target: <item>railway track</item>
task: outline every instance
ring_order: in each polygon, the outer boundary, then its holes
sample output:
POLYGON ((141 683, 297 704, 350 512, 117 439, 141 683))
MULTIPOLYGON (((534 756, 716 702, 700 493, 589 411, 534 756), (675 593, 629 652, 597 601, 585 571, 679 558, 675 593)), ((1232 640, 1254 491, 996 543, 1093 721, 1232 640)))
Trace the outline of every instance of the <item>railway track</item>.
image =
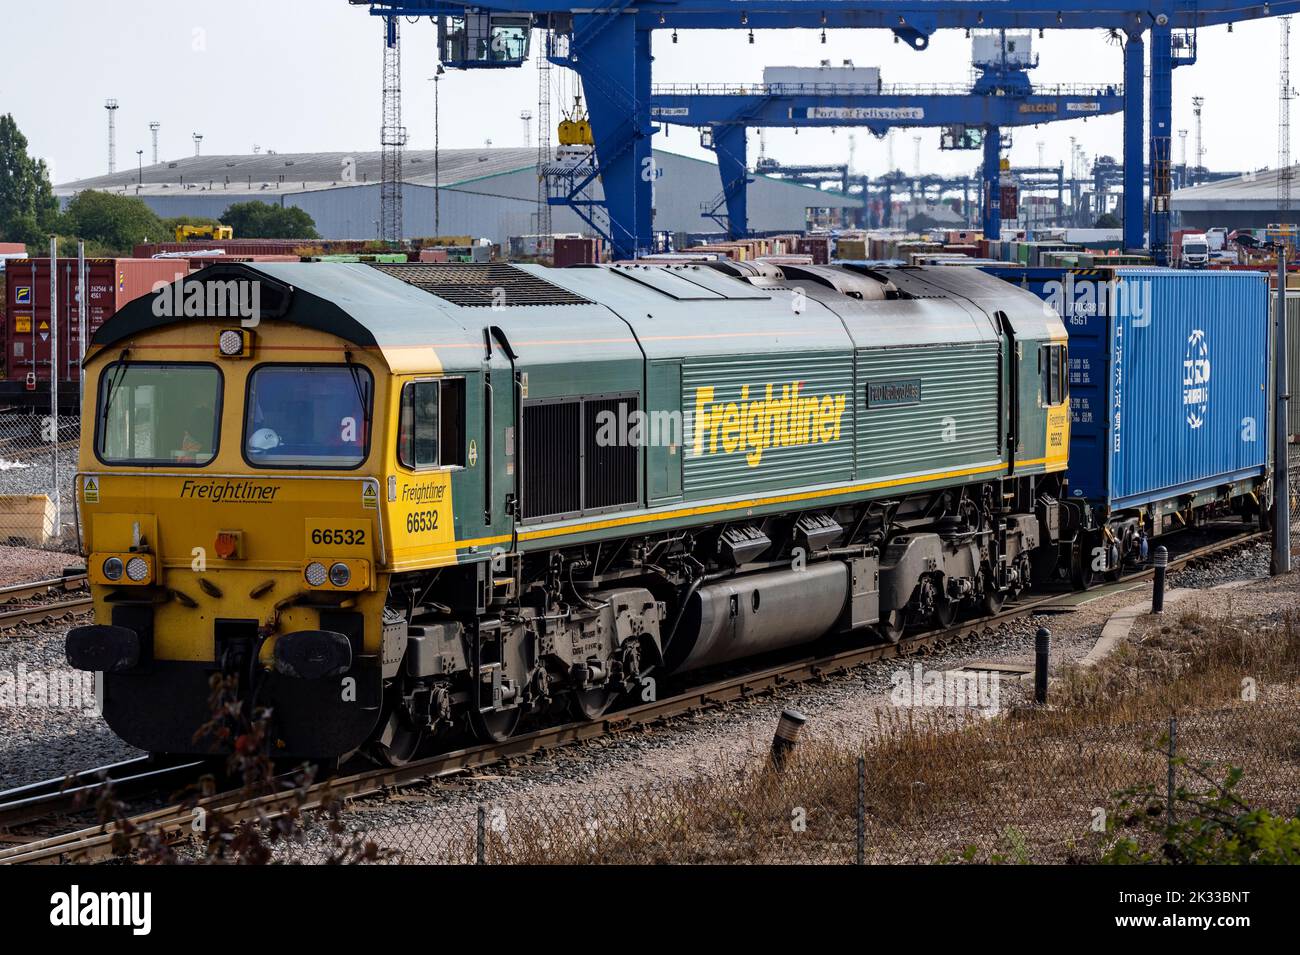
POLYGON ((60 591, 71 591, 84 587, 88 581, 85 571, 71 571, 60 577, 28 582, 10 586, 0 587, 0 605, 60 591))
POLYGON ((201 760, 161 761, 151 756, 143 756, 30 784, 4 792, 0 806, 0 830, 82 810, 94 804, 95 797, 102 791, 106 780, 112 781, 114 794, 122 798, 130 798, 160 791, 169 785, 182 786, 193 779, 197 771, 207 768, 210 762, 201 760))
MULTIPOLYGON (((240 792, 220 793, 196 803, 206 811, 219 811, 234 821, 274 815, 294 805, 306 811, 318 807, 326 797, 349 799, 487 766, 506 759, 564 746, 771 692, 788 685, 829 678, 877 660, 910 655, 989 631, 1001 624, 1030 615, 1060 600, 1063 591, 1051 591, 1006 605, 998 614, 965 620, 950 627, 907 635, 897 644, 882 643, 849 648, 823 655, 802 657, 758 670, 696 686, 670 697, 613 712, 599 720, 568 723, 514 736, 504 742, 477 745, 411 762, 403 767, 374 769, 327 779, 307 787, 303 802, 293 791, 274 792, 252 797, 240 792)), ((0 850, 0 865, 79 863, 99 861, 114 856, 117 825, 77 830, 0 850)), ((149 829, 166 839, 183 838, 194 819, 195 807, 170 806, 129 818, 133 830, 149 829)), ((1170 556, 1170 569, 1266 538, 1266 533, 1244 532, 1170 556)), ((1121 576, 1117 585, 1151 578, 1154 567, 1121 576)), ((0 829, 11 806, 10 793, 0 793, 0 829)), ((48 787, 54 780, 35 785, 48 787)))
MULTIPOLYGON (((92 598, 87 595, 63 601, 38 603, 0 611, 0 632, 15 629, 25 624, 42 623, 51 623, 88 610, 93 606, 92 598)), ((86 573, 69 573, 61 577, 23 583, 0 588, 0 606, 55 594, 74 591, 85 587, 87 582, 86 573)))

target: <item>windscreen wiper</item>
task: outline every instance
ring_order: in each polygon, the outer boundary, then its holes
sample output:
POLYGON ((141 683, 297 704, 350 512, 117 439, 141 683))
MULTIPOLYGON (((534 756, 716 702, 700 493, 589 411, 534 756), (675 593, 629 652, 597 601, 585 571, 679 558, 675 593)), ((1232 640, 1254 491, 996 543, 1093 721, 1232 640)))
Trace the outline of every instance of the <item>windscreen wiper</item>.
POLYGON ((105 387, 103 408, 101 414, 101 420, 107 422, 113 397, 117 394, 117 389, 129 366, 127 360, 129 349, 124 349, 119 359, 119 367, 114 376, 107 383, 105 387))
POLYGON ((359 366, 353 362, 352 356, 350 351, 345 351, 345 360, 354 384, 361 408, 361 413, 363 418, 367 418, 367 408, 368 402, 365 389, 362 384, 360 373, 359 366))

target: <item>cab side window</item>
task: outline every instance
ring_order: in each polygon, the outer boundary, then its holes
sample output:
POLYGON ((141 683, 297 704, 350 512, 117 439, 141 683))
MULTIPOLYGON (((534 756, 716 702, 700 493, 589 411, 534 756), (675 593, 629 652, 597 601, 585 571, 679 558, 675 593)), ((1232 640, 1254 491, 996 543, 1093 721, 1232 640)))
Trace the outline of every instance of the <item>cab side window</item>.
POLYGON ((1066 349, 1064 345, 1055 344, 1040 346, 1039 358, 1042 381, 1042 399, 1044 404, 1050 406, 1058 405, 1065 401, 1068 393, 1067 380, 1066 349))
POLYGON ((403 388, 400 401, 397 455, 402 466, 417 470, 463 465, 465 452, 464 425, 464 379, 431 379, 407 383, 403 388))

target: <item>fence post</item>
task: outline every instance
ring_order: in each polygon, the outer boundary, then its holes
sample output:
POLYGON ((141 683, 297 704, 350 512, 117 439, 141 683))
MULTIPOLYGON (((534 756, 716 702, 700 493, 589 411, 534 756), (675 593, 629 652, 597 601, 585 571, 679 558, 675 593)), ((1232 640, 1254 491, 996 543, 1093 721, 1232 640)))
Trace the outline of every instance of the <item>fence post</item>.
POLYGON ((1175 761, 1177 750, 1177 717, 1171 717, 1169 721, 1169 736, 1167 774, 1167 825, 1171 828, 1174 824, 1174 803, 1176 770, 1175 761))
POLYGON ((1164 598, 1168 561, 1168 552, 1166 547, 1160 546, 1156 548, 1154 559, 1154 575, 1152 597, 1152 614, 1163 614, 1164 598))
POLYGON ((806 716, 796 709, 786 708, 782 712, 775 731, 771 749, 771 763, 777 771, 783 770, 786 758, 796 745, 801 731, 807 720, 806 716))
POLYGON ((856 863, 859 867, 865 864, 865 806, 866 772, 865 756, 858 756, 858 777, 856 817, 857 827, 856 863))
POLYGON ((1050 631, 1044 627, 1039 627, 1035 636, 1035 703, 1042 706, 1047 704, 1049 669, 1050 645, 1050 631))
POLYGON ((482 865, 486 863, 486 847, 487 807, 480 803, 477 807, 476 856, 476 864, 482 865))
MULTIPOLYGON (((62 514, 58 455, 59 451, 59 410, 58 406, 59 352, 58 280, 57 276, 58 254, 58 240, 56 235, 50 235, 49 317, 50 331, 50 391, 52 430, 48 437, 51 442, 51 468, 52 482, 51 495, 53 499, 55 520, 54 533, 57 538, 62 536, 62 514)), ((33 353, 33 368, 36 367, 36 357, 33 353)))
POLYGON ((1274 489, 1273 542, 1270 571, 1272 577, 1291 571, 1289 478, 1288 465, 1289 399, 1287 289, 1286 245, 1280 245, 1278 251, 1277 289, 1274 352, 1275 403, 1274 418, 1274 489))

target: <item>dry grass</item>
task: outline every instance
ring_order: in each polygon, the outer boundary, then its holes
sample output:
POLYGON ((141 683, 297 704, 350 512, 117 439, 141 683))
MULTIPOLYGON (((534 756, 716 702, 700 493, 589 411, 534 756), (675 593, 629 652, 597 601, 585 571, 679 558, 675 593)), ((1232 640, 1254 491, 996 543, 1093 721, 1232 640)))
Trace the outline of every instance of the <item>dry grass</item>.
MULTIPOLYGON (((1188 761, 1179 782, 1191 782, 1191 768, 1204 766, 1220 778, 1229 763, 1246 769, 1240 794, 1276 811, 1295 812, 1294 795, 1300 788, 1300 734, 1292 691, 1300 682, 1300 620, 1290 615, 1275 629, 1243 621, 1182 614, 1088 670, 1069 670, 1053 688, 1053 709, 1016 709, 989 719, 954 720, 945 711, 900 709, 882 718, 875 738, 866 746, 816 739, 800 745, 779 774, 768 764, 652 787, 582 796, 529 798, 517 808, 489 811, 483 850, 488 863, 846 863, 857 855, 860 767, 864 777, 863 851, 867 862, 997 861, 1010 862, 1093 861, 1104 851, 1108 837, 1096 828, 1118 791, 1141 785, 1165 786, 1168 718, 1178 716, 1178 753, 1188 761), (1261 687, 1258 701, 1242 700, 1246 677, 1261 687)), ((477 851, 476 819, 467 814, 373 836, 411 861, 473 862, 477 851)))

